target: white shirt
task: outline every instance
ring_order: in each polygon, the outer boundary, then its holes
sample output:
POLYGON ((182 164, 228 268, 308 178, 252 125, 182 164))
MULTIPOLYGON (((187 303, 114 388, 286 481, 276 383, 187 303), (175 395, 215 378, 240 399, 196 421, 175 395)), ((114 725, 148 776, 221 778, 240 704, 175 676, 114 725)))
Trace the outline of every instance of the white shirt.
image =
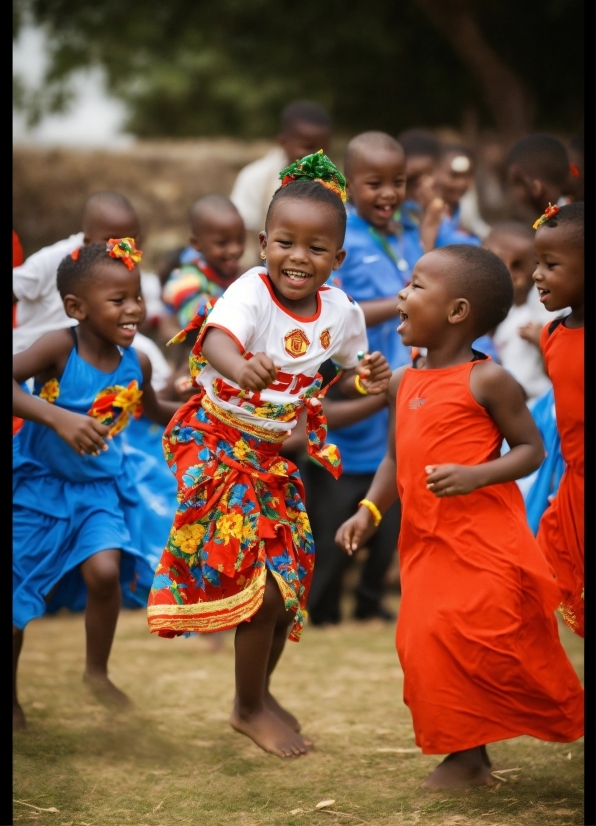
POLYGON ((545 372, 542 358, 539 348, 521 338, 518 332, 519 328, 530 322, 539 323, 543 326, 558 315, 548 312, 539 301, 538 291, 533 287, 528 295, 526 302, 519 306, 512 306, 505 320, 496 328, 493 339, 502 366, 511 373, 524 388, 530 401, 542 395, 550 388, 551 384, 545 372))
POLYGON ((80 232, 50 246, 45 247, 28 257, 22 265, 13 269, 13 291, 18 300, 16 307, 16 326, 13 330, 13 353, 18 353, 27 349, 39 338, 47 332, 77 325, 77 321, 66 315, 56 284, 56 275, 60 262, 75 249, 83 245, 84 234, 80 232))
POLYGON ((318 309, 312 317, 304 318, 293 314, 278 302, 264 268, 254 267, 228 288, 210 313, 206 327, 213 326, 226 330, 244 355, 265 352, 278 368, 277 381, 259 393, 241 391, 238 385, 225 378, 210 364, 204 367, 197 380, 213 403, 247 422, 277 432, 292 431, 304 403, 302 394, 311 386, 322 363, 330 358, 342 368, 349 369, 358 365, 358 351, 366 352, 368 347, 364 315, 361 308, 337 287, 322 286, 317 293, 318 309))
POLYGON ((279 172, 290 164, 282 147, 277 147, 272 149, 262 158, 244 167, 239 173, 234 184, 230 197, 243 219, 246 229, 250 231, 261 232, 264 228, 266 214, 273 194, 280 187, 279 172))
POLYGON ((152 370, 152 375, 151 384, 156 393, 165 387, 171 374, 171 369, 167 362, 158 345, 150 339, 142 334, 137 332, 134 338, 133 345, 134 349, 145 353, 151 362, 152 370))

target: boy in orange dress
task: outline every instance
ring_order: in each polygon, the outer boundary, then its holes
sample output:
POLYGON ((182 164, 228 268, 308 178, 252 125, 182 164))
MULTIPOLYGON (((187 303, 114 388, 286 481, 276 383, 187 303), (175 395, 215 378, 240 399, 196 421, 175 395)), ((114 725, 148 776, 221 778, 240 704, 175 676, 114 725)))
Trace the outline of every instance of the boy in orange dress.
POLYGON ((424 753, 448 755, 422 784, 431 788, 494 785, 486 743, 526 735, 557 742, 570 742, 583 735, 583 690, 559 640, 555 611, 561 597, 557 582, 527 524, 521 492, 514 481, 536 470, 545 454, 521 387, 509 373, 472 347, 473 342, 504 319, 512 303, 513 284, 505 264, 493 252, 468 245, 451 245, 424 255, 415 266, 410 284, 398 294, 398 308, 402 321, 398 329, 405 345, 427 348, 422 368, 401 367, 393 373, 388 392, 391 418, 387 453, 358 511, 338 530, 336 541, 350 555, 368 540, 397 495, 403 508, 399 545, 402 593, 396 643, 404 675, 404 700, 411 709, 416 741, 424 753), (511 450, 500 456, 503 438, 511 450))
POLYGON ((582 201, 559 207, 551 207, 536 223, 535 252, 538 263, 533 277, 539 291, 541 303, 551 312, 571 307, 571 312, 550 322, 542 331, 541 346, 547 371, 553 384, 557 422, 566 468, 556 495, 542 517, 537 537, 538 542, 557 575, 562 597, 559 609, 566 624, 579 636, 584 637, 584 205, 582 201))

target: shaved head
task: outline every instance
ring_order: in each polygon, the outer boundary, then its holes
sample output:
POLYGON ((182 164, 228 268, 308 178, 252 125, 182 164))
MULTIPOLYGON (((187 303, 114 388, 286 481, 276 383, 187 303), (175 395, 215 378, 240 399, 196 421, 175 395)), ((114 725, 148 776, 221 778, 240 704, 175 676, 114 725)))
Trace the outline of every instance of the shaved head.
POLYGON ((222 214, 240 216, 235 206, 229 198, 220 194, 210 194, 196 201, 192 206, 190 212, 190 217, 191 231, 193 235, 198 235, 205 226, 218 219, 222 214))
POLYGON ((402 146, 392 137, 387 133, 376 131, 371 131, 362 133, 351 140, 348 144, 345 152, 344 165, 346 177, 350 177, 352 172, 359 160, 367 158, 376 153, 394 153, 404 157, 404 152, 402 146))
POLYGON ((140 232, 138 216, 130 201, 123 195, 116 192, 100 191, 89 196, 85 203, 82 218, 82 227, 85 237, 85 244, 107 241, 111 237, 131 237, 137 240, 140 232))

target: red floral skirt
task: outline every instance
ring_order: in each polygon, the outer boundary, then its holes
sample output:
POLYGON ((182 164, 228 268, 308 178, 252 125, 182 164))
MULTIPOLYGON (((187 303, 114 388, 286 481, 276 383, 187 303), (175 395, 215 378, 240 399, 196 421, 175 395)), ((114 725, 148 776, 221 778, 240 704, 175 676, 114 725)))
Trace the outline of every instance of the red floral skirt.
POLYGON ((298 641, 304 624, 305 606, 314 567, 314 545, 309 521, 304 506, 304 489, 296 466, 278 453, 281 441, 276 434, 242 423, 242 430, 235 426, 240 421, 213 404, 201 393, 180 408, 166 429, 163 442, 166 459, 178 482, 178 507, 168 541, 156 570, 148 606, 149 630, 167 638, 190 632, 214 632, 232 628, 252 617, 261 606, 268 570, 279 586, 287 610, 294 610, 295 616, 289 639, 298 641))

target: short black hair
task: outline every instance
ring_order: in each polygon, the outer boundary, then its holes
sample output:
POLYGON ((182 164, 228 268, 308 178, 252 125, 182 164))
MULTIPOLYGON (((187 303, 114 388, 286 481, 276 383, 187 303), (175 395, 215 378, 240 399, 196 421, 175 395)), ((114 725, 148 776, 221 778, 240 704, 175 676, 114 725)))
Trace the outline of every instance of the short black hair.
POLYGON ((274 194, 269 206, 265 222, 266 229, 276 204, 282 199, 307 200, 328 206, 336 215, 341 247, 345 237, 347 216, 344 204, 340 197, 333 191, 314 180, 297 179, 291 182, 277 190, 274 194))
POLYGON ((100 243, 81 247, 73 253, 67 255, 61 262, 57 271, 57 287, 62 299, 68 294, 77 294, 77 290, 82 283, 91 281, 95 273, 96 266, 100 264, 111 263, 115 265, 124 266, 123 262, 119 259, 114 258, 109 255, 105 243, 100 243))
POLYGON ((298 123, 307 123, 324 128, 331 129, 332 124, 330 116, 322 106, 316 103, 309 101, 296 101, 286 106, 282 112, 280 123, 280 130, 281 134, 287 134, 298 123))
POLYGON ((433 251, 452 258, 452 265, 447 268, 446 276, 452 284, 457 297, 465 298, 470 302, 476 337, 487 334, 505 319, 513 303, 513 282, 508 269, 502 259, 492 252, 481 247, 464 244, 455 244, 439 248, 433 251))
POLYGON ((397 139, 404 151, 406 157, 431 157, 435 160, 438 159, 440 151, 440 143, 428 130, 414 128, 401 132, 397 139))
POLYGON ((487 238, 499 235, 515 235, 531 241, 533 243, 535 232, 530 224, 521 221, 513 220, 508 220, 493 224, 487 238))
POLYGON ((361 152, 368 151, 392 151, 400 154, 404 154, 403 148, 397 140, 387 133, 379 131, 368 131, 359 134, 350 140, 346 147, 344 157, 344 168, 346 177, 350 176, 355 157, 361 152))
POLYGON ((240 214, 232 201, 224 195, 215 193, 207 195, 195 201, 190 208, 189 214, 191 227, 193 231, 199 230, 202 221, 204 221, 206 216, 224 212, 234 213, 240 216, 240 214))
POLYGON ((539 226, 538 229, 549 228, 565 227, 568 231, 571 244, 575 247, 583 247, 584 243, 584 226, 585 222, 584 211, 584 202, 574 202, 560 207, 555 215, 539 226))
POLYGON ((559 187, 564 187, 568 180, 569 172, 569 160, 567 151, 563 143, 553 136, 546 134, 532 134, 518 140, 509 151, 507 162, 508 166, 517 165, 521 167, 524 172, 533 178, 544 181, 559 187))

